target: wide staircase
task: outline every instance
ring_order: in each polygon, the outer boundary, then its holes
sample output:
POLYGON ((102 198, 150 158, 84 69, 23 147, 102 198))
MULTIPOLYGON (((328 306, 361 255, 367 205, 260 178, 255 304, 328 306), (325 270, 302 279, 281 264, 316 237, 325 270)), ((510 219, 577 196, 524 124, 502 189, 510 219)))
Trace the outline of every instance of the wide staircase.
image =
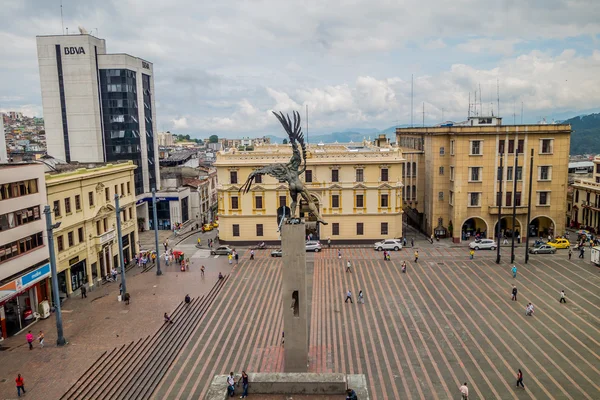
POLYGON ((193 299, 189 304, 181 303, 170 316, 173 323, 165 323, 153 334, 105 352, 82 375, 61 398, 61 400, 90 399, 109 399, 113 400, 128 399, 146 399, 150 397, 162 378, 185 344, 191 333, 200 322, 229 278, 229 274, 216 283, 208 294, 193 299))

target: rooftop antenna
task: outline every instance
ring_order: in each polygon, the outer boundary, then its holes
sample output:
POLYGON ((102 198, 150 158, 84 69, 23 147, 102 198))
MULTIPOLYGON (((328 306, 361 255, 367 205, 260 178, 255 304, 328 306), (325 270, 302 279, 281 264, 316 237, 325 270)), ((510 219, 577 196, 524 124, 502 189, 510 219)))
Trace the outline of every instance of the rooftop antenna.
POLYGON ((499 80, 497 77, 497 116, 500 117, 500 104, 499 87, 499 80))
POLYGON ((65 33, 64 24, 63 15, 63 11, 62 0, 61 0, 60 5, 61 21, 62 34, 64 35, 65 33))
POLYGON ((475 90, 474 95, 474 112, 475 116, 478 116, 477 105, 477 90, 475 90))
POLYGON ((479 95, 480 107, 480 112, 483 116, 482 100, 481 88, 481 84, 479 82, 479 93, 480 97, 479 95))
POLYGON ((471 102, 470 91, 469 93, 468 110, 468 118, 472 117, 471 116, 471 102))
POLYGON ((411 74, 411 127, 415 126, 414 125, 413 122, 413 109, 414 91, 414 76, 415 75, 411 74))

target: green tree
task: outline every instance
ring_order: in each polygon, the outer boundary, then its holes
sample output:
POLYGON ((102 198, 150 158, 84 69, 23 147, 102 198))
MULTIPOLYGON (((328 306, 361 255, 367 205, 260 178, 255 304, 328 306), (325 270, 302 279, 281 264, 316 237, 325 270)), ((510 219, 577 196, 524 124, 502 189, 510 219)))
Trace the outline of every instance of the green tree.
POLYGON ((218 139, 219 139, 217 135, 211 135, 209 138, 209 143, 218 143, 218 139))
POLYGON ((288 143, 288 139, 286 139, 284 138, 282 143, 285 145, 289 144, 288 143))

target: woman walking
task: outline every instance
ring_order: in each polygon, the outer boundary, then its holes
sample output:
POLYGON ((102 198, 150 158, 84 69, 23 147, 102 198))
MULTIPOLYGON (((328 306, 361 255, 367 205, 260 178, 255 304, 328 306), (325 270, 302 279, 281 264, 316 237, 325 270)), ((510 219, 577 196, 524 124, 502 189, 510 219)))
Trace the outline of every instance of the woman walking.
POLYGON ((364 295, 362 290, 360 290, 358 296, 358 303, 360 304, 364 304, 364 295))
POLYGON ((518 388, 520 384, 523 389, 524 389, 523 378, 522 370, 518 369, 517 379, 516 386, 518 388))

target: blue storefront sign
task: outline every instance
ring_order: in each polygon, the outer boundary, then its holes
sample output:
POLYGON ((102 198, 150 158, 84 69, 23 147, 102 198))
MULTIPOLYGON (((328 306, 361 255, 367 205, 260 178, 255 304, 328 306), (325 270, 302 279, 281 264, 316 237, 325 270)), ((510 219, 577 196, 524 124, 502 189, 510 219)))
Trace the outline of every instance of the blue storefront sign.
POLYGON ((45 265, 21 277, 21 286, 24 287, 41 280, 46 277, 50 275, 50 265, 46 263, 45 265))

